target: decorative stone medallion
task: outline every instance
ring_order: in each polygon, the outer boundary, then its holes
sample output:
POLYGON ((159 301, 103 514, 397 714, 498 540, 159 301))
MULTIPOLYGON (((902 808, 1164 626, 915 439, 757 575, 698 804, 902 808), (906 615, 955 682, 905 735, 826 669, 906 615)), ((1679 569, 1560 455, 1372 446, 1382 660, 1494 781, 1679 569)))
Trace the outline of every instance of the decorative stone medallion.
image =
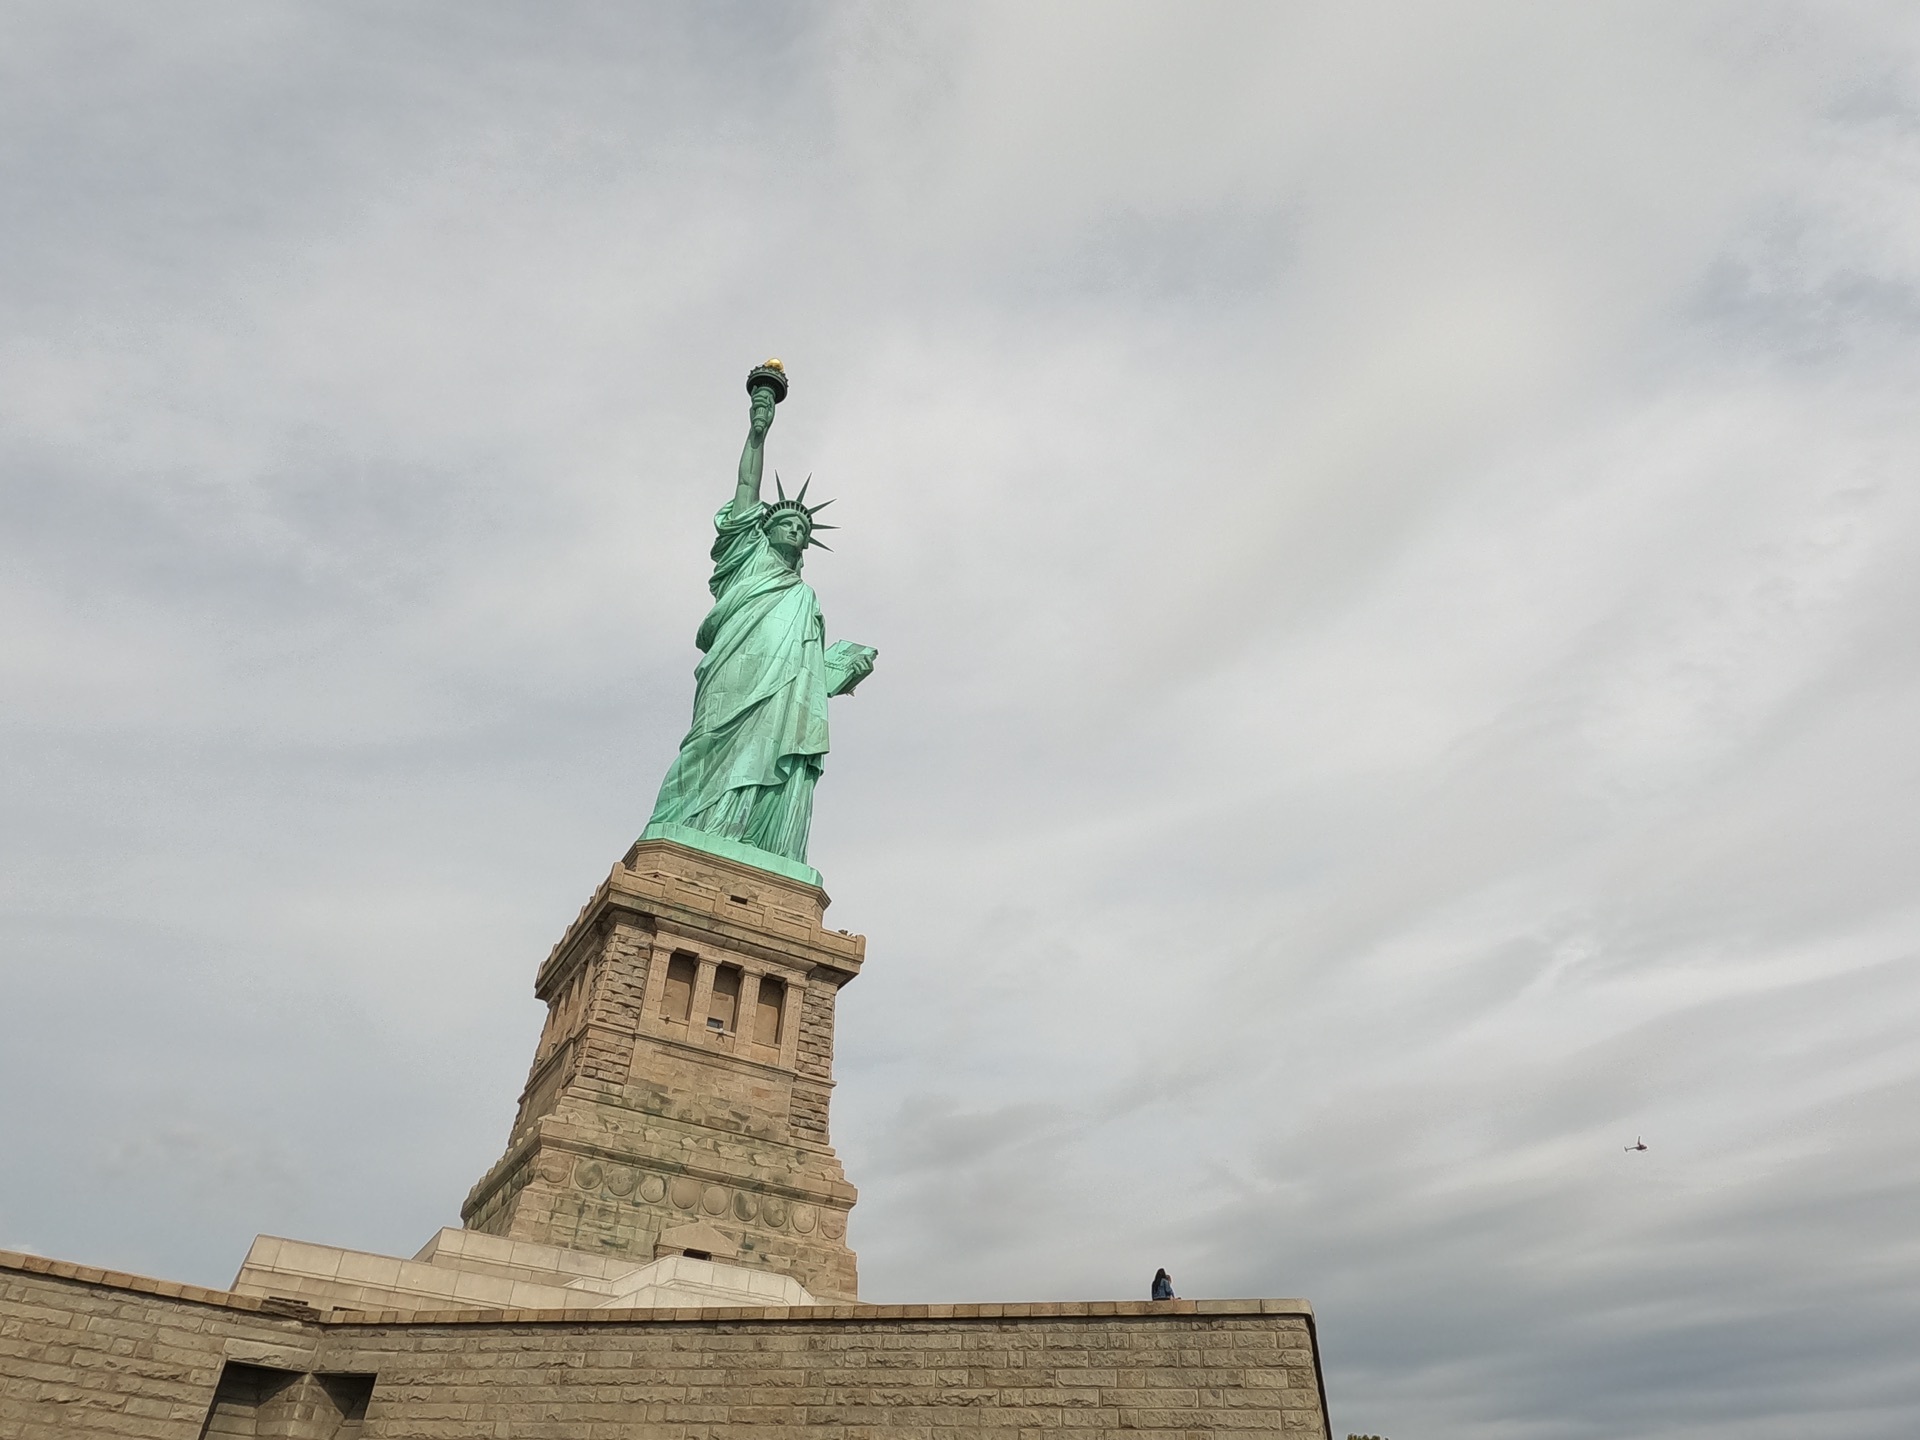
POLYGON ((802 1204, 793 1206, 792 1217, 792 1224, 795 1231, 802 1234, 809 1234, 815 1229, 816 1221, 815 1212, 811 1206, 802 1204))
POLYGON ((601 1186, 604 1174, 603 1168, 599 1162, 588 1160, 577 1164, 574 1174, 575 1183, 580 1188, 587 1191, 597 1191, 601 1186))
POLYGON ((700 1190, 697 1182, 684 1176, 673 1180, 669 1189, 669 1197, 673 1205, 683 1210, 691 1210, 699 1200, 700 1190))
POLYGON ((742 1221, 753 1221, 758 1211, 758 1206, 753 1195, 745 1191, 736 1191, 733 1197, 733 1212, 736 1218, 742 1221))
POLYGON ((728 1204, 728 1193, 723 1187, 716 1185, 709 1185, 701 1195, 701 1207, 709 1215, 719 1216, 726 1211, 728 1204))
POLYGON ((623 1198, 632 1193, 635 1183, 635 1173, 625 1166, 610 1166, 607 1171, 605 1182, 607 1190, 616 1198, 623 1198))
POLYGON ((760 1203, 760 1214, 763 1221, 772 1228, 784 1228, 788 1217, 786 1201, 777 1197, 767 1197, 760 1203))
POLYGON ((662 1178, 653 1174, 646 1174, 639 1181, 638 1192, 641 1199, 648 1203, 659 1203, 666 1193, 666 1185, 662 1178))

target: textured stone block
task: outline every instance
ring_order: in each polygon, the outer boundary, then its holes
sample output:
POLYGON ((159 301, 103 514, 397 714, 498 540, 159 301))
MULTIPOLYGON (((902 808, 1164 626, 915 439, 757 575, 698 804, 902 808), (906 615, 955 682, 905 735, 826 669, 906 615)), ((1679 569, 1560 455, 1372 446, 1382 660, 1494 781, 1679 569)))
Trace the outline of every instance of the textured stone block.
POLYGON ((0 1255, 0 1433, 12 1440, 97 1435, 143 1440, 197 1440, 224 1363, 235 1358, 318 1374, 374 1375, 361 1440, 467 1440, 476 1435, 606 1440, 869 1440, 908 1435, 964 1440, 1023 1435, 1301 1436, 1327 1437, 1310 1315, 1299 1301, 1173 1313, 1144 1303, 874 1307, 847 1305, 768 1310, 750 1320, 737 1311, 524 1312, 466 1309, 428 1320, 340 1314, 303 1320, 263 1314, 258 1300, 90 1271, 33 1257, 0 1255), (130 1336, 148 1349, 139 1358, 120 1353, 130 1336))

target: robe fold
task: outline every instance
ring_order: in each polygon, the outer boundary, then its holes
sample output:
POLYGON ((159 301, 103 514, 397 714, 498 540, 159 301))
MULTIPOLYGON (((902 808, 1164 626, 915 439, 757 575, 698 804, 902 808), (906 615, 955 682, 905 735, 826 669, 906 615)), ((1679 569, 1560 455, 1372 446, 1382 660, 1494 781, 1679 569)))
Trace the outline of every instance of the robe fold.
POLYGON ((771 547, 762 528, 768 507, 760 502, 738 515, 731 502, 718 512, 710 583, 714 602, 695 639, 704 656, 697 666, 693 722, 663 782, 650 824, 675 824, 735 840, 804 862, 814 789, 828 749, 827 703, 829 691, 822 614, 814 591, 771 547))

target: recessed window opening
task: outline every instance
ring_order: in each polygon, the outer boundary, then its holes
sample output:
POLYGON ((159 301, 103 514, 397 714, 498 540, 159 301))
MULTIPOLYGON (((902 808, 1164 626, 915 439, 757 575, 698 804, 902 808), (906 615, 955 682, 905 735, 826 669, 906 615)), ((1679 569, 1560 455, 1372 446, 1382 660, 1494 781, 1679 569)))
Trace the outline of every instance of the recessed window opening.
POLYGON ((340 1422, 334 1433, 334 1440, 352 1440, 360 1434, 376 1378, 369 1374, 322 1374, 315 1377, 327 1398, 340 1415, 340 1422))
POLYGON ((229 1361, 224 1366, 200 1434, 203 1440, 255 1440, 259 1437, 311 1436, 319 1440, 352 1440, 359 1436, 376 1377, 368 1374, 306 1374, 229 1361))
POLYGON ((697 973, 697 958, 689 954, 677 953, 670 958, 662 999, 662 1018, 681 1023, 687 1022, 690 1016, 692 996, 697 973))
POLYGON ((711 1253, 703 1250, 687 1249, 682 1252, 688 1258, 710 1261, 712 1257, 711 1253))
POLYGON ((736 1029, 738 1021, 738 1006, 743 974, 738 966, 722 965, 717 968, 714 978, 709 1015, 709 1026, 716 1020, 720 1022, 718 1028, 729 1034, 736 1029))
POLYGON ((745 905, 751 903, 749 897, 741 895, 730 895, 729 898, 733 903, 745 905))
POLYGON ((776 1048, 780 1044, 787 987, 783 981, 770 976, 762 976, 759 986, 753 1037, 755 1044, 776 1048))

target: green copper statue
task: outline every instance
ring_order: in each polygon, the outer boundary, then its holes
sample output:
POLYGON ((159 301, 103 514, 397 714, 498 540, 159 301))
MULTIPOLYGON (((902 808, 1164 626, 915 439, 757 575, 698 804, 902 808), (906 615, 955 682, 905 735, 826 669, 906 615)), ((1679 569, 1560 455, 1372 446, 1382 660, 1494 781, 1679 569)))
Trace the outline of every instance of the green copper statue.
POLYGON ((800 575, 807 547, 828 548, 814 537, 820 505, 805 505, 806 485, 790 500, 776 478, 777 501, 761 500, 765 440, 789 381, 779 360, 770 360, 749 374, 750 424, 733 497, 717 514, 710 590, 715 600, 695 639, 704 656, 697 666, 693 722, 664 780, 643 839, 670 839, 817 884, 820 876, 805 862, 814 791, 828 748, 827 698, 851 692, 872 669, 876 650, 842 641, 828 649, 818 597, 800 575))

